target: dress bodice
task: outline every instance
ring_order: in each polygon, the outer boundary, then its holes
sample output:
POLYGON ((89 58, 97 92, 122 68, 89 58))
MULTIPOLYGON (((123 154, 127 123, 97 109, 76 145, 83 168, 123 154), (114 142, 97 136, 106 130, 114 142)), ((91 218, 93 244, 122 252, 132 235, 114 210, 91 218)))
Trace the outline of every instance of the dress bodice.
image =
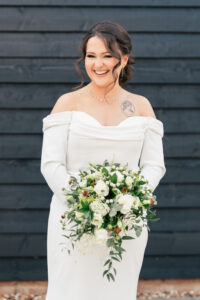
POLYGON ((154 190, 166 172, 163 149, 162 140, 164 133, 163 123, 158 119, 148 116, 136 116, 130 117, 124 120, 119 124, 115 126, 106 126, 102 125, 93 117, 85 112, 77 111, 65 111, 51 114, 43 118, 43 144, 41 164, 41 169, 46 180, 49 186, 55 175, 55 172, 59 170, 59 166, 62 167, 62 172, 65 168, 65 173, 59 176, 76 175, 80 170, 87 169, 89 161, 95 163, 101 164, 105 160, 118 162, 124 165, 128 163, 129 168, 137 171, 139 167, 143 168, 142 175, 146 177, 149 181, 150 187, 154 190), (53 167, 54 173, 51 172, 53 167))

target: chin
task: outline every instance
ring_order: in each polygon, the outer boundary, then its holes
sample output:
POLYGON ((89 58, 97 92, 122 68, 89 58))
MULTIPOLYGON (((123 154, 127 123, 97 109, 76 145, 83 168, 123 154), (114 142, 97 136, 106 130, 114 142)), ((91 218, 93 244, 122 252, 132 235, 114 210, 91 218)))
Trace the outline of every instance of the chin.
POLYGON ((97 80, 93 79, 91 80, 93 84, 99 87, 103 87, 101 88, 106 87, 110 84, 111 84, 111 81, 105 81, 107 80, 103 81, 103 79, 101 83, 101 80, 97 80))

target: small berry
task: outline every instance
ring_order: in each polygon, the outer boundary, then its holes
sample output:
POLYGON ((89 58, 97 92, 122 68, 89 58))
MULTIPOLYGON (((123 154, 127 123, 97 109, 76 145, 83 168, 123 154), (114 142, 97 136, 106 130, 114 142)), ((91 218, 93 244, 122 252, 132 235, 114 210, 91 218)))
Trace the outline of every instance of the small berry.
POLYGON ((154 199, 151 199, 150 206, 152 206, 154 202, 154 199))
POLYGON ((120 233, 121 229, 117 227, 115 227, 114 230, 116 233, 120 233))
POLYGON ((127 188, 125 187, 122 188, 122 193, 126 193, 127 192, 127 188))
POLYGON ((87 197, 88 196, 88 192, 85 190, 84 189, 83 196, 87 197))

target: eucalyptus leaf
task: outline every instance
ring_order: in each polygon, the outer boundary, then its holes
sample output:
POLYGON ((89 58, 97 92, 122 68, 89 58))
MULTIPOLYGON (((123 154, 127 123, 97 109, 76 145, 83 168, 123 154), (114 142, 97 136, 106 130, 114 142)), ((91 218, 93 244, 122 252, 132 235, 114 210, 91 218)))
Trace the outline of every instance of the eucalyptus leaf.
POLYGON ((120 239, 125 240, 135 239, 133 238, 135 237, 130 236, 124 236, 120 239))
POLYGON ((111 177, 112 184, 113 183, 117 183, 117 174, 115 172, 111 177))

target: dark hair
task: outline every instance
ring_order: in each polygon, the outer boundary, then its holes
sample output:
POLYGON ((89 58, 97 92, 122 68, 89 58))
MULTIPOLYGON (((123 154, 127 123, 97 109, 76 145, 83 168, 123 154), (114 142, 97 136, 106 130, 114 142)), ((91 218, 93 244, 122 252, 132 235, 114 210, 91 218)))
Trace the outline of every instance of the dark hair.
MULTIPOLYGON (((81 53, 81 57, 75 61, 75 67, 78 74, 81 78, 81 84, 71 89, 77 89, 83 85, 85 81, 85 77, 83 72, 80 68, 80 63, 85 59, 87 43, 90 38, 94 36, 98 36, 103 40, 106 47, 112 55, 120 61, 113 67, 114 84, 116 83, 117 77, 115 70, 121 63, 121 58, 120 54, 116 48, 116 42, 123 56, 130 53, 132 49, 131 40, 127 31, 120 25, 116 23, 109 21, 103 21, 92 26, 90 30, 86 33, 81 42, 79 46, 79 49, 81 53)), ((129 56, 129 58, 126 65, 123 70, 123 75, 121 71, 119 78, 119 85, 123 85, 128 82, 131 78, 131 71, 136 69, 132 66, 135 62, 134 58, 129 56)))

